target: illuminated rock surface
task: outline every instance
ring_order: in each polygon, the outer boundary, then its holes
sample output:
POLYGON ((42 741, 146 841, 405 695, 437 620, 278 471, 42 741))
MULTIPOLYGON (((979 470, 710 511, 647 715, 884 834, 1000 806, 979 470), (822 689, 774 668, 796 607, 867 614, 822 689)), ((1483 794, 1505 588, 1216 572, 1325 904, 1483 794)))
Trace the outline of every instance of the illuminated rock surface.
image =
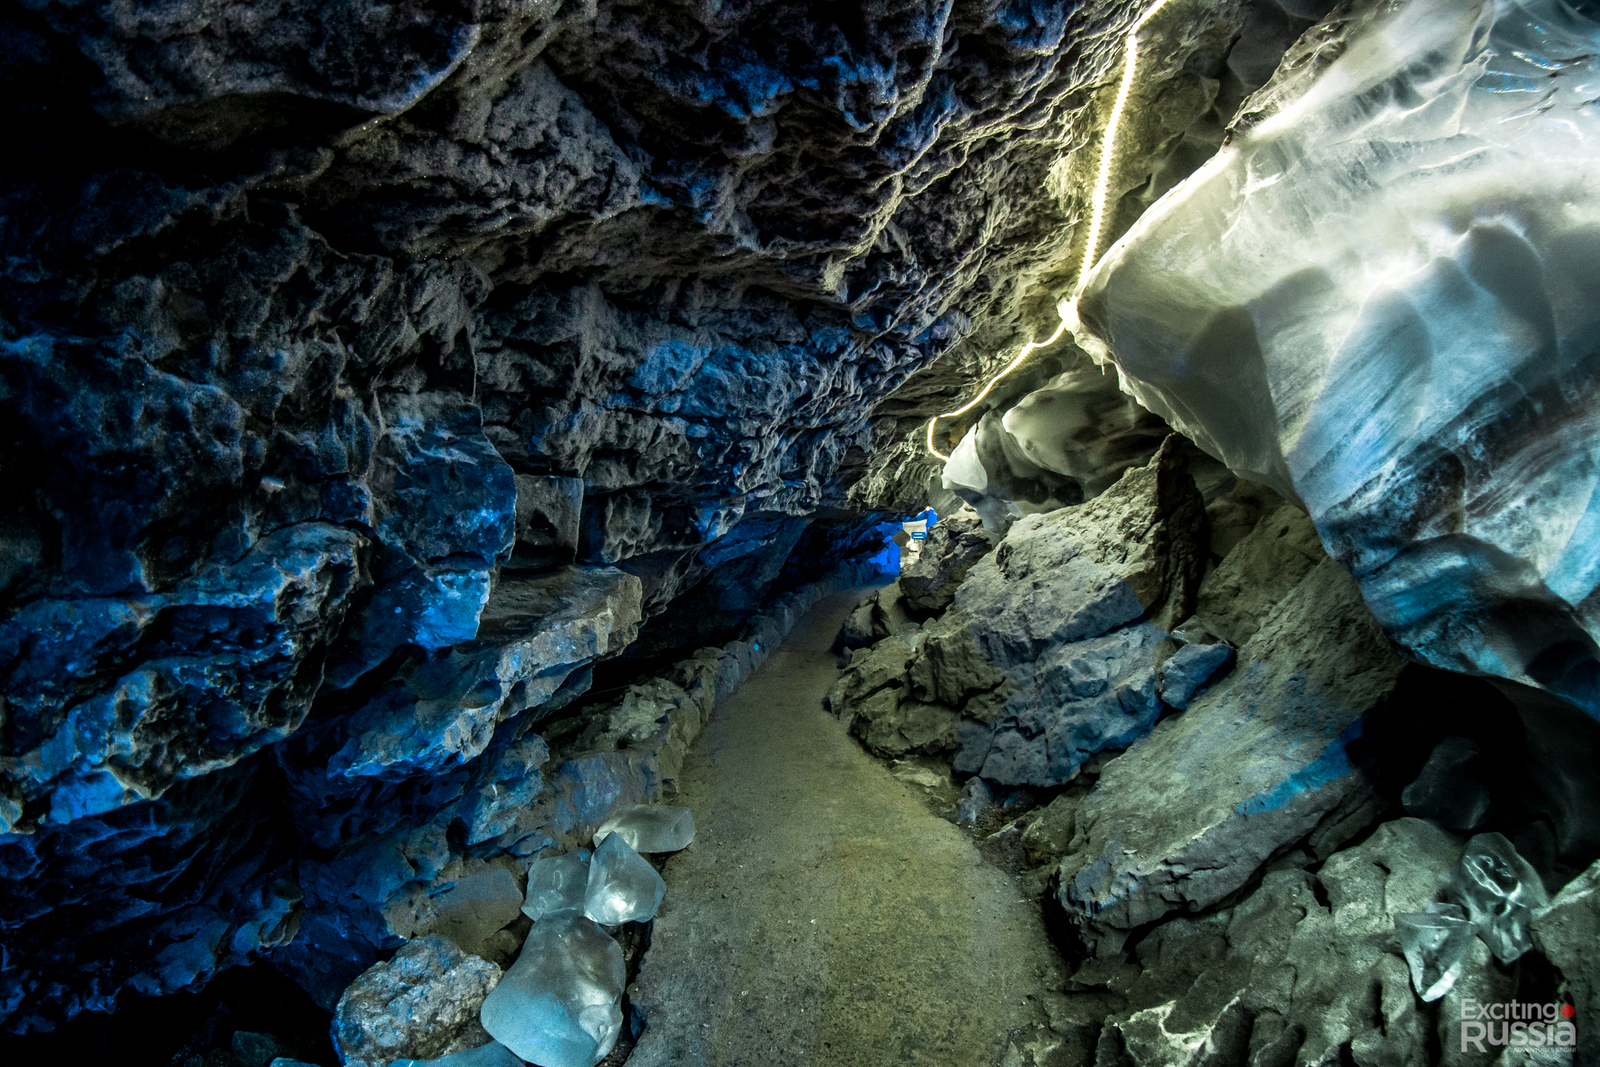
POLYGON ((335 1014, 334 1038, 343 1062, 351 1067, 382 1064, 404 1058, 427 1060, 487 1043, 477 1015, 490 991, 502 980, 499 966, 463 953, 443 937, 432 936, 415 941, 402 948, 391 961, 373 966, 344 992, 335 1014))
POLYGON ((1600 715, 1600 664, 1595 659, 1596 515, 1591 499, 1599 477, 1594 434, 1600 294, 1600 117, 1589 104, 1600 84, 1600 28, 1555 2, 1455 3, 1415 0, 1395 7, 1364 5, 1297 44, 1275 82, 1247 104, 1233 143, 1141 219, 1094 271, 1078 308, 1087 329, 1108 347, 1135 397, 1232 467, 1306 504, 1329 551, 1359 577, 1367 601, 1392 636, 1424 662, 1541 685, 1600 715))

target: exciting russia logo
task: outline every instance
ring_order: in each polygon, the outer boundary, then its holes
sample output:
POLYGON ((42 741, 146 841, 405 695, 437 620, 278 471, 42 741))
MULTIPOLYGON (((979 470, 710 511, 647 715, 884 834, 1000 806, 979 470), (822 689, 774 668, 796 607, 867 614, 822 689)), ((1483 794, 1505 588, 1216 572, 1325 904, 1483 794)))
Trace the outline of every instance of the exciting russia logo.
POLYGON ((1575 1010, 1572 1004, 1507 1002, 1482 1002, 1466 997, 1461 1003, 1461 1051, 1488 1052, 1492 1047, 1563 1046, 1576 1046, 1575 1010))

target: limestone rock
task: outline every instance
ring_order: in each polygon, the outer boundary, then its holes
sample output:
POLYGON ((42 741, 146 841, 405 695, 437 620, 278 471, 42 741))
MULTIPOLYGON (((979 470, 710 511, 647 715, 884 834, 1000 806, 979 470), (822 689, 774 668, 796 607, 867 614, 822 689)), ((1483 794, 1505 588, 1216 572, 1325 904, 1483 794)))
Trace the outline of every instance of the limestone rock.
POLYGON ((1535 916, 1531 925, 1531 934, 1535 945, 1562 974, 1562 990, 1575 1004, 1578 1038, 1574 1062, 1589 1063, 1600 1053, 1600 1035, 1592 1025, 1584 1025, 1586 1021, 1595 1019, 1600 1011, 1600 961, 1596 960, 1593 948, 1600 936, 1600 862, 1561 889, 1547 908, 1535 916))
POLYGON ((1242 538, 1200 586, 1196 606, 1196 618, 1213 633, 1237 647, 1247 642, 1271 615, 1275 608, 1315 566, 1327 558, 1311 520, 1299 509, 1285 504, 1262 518, 1249 533, 1242 538))
POLYGON ((1233 650, 1225 644, 1186 644, 1161 666, 1158 684, 1158 692, 1163 702, 1176 709, 1184 709, 1199 689, 1212 680, 1215 675, 1234 658, 1233 650))
POLYGON ((992 662, 1005 667, 1035 658, 1048 647, 1102 634, 1143 617, 1170 626, 1191 614, 1202 559, 1190 536, 1200 523, 1203 502, 1182 466, 1176 442, 1169 440, 1149 466, 1129 470, 1115 486, 1086 504, 1022 518, 990 556, 975 565, 957 593, 955 603, 971 620, 980 647, 992 662))
POLYGON ((1053 646, 1031 664, 1018 664, 1008 672, 1015 688, 1005 700, 1005 716, 995 722, 990 751, 982 766, 982 776, 1001 784, 1050 786, 1067 783, 1090 756, 1102 751, 1125 748, 1148 732, 1163 709, 1156 691, 1156 669, 1170 647, 1164 630, 1142 623, 1100 636, 1053 646))
POLYGON ((540 576, 503 579, 484 608, 475 639, 403 669, 370 700, 338 726, 345 739, 325 757, 325 767, 348 777, 391 775, 403 768, 421 772, 472 759, 484 750, 499 723, 554 696, 567 677, 588 662, 621 649, 632 640, 641 619, 640 584, 636 578, 611 568, 566 567, 540 576))
POLYGON ((432 935, 407 944, 388 962, 374 965, 344 992, 336 1009, 332 1035, 346 1067, 380 1067, 397 1059, 430 1059, 488 1043, 489 1038, 477 1021, 480 1008, 502 977, 499 966, 464 953, 442 936, 432 935))
POLYGON ((954 602, 956 590, 965 578, 972 565, 992 551, 998 539, 984 528, 978 515, 968 508, 940 519, 929 534, 917 559, 903 569, 898 582, 906 606, 912 610, 925 613, 939 613, 954 602))
POLYGON ((436 934, 447 938, 464 952, 476 956, 491 955, 483 947, 490 937, 512 922, 520 914, 525 892, 508 860, 497 864, 473 857, 465 862, 461 871, 440 891, 430 894, 418 891, 391 902, 384 910, 385 923, 394 934, 409 941, 436 934))
POLYGON ((1205 917, 1168 919, 1143 936, 1134 951, 1142 972, 1121 982, 1130 1007, 1106 1020, 1100 1051, 1141 1067, 1208 1064, 1336 1062, 1345 1048, 1359 1061, 1425 1066, 1432 1046, 1431 1022, 1418 1008, 1394 934, 1394 915, 1423 908, 1443 893, 1462 846, 1452 834, 1419 820, 1404 819, 1384 824, 1361 846, 1333 854, 1317 875, 1290 865, 1267 873, 1258 887, 1232 907, 1205 917))
MULTIPOLYGON (((925 626, 905 680, 916 700, 959 710, 966 721, 955 726, 956 768, 1005 785, 1056 786, 1072 779, 1083 762, 1097 752, 1125 747, 1151 729, 1164 707, 1157 693, 1157 670, 1174 649, 1164 630, 1144 619, 1188 616, 1204 555, 1194 536, 1204 503, 1185 469, 1182 448, 1171 439, 1147 466, 1127 471, 1111 488, 1087 504, 1029 516, 1014 524, 994 551, 973 564, 946 614, 925 626)), ((879 717, 895 712, 887 704, 873 709, 879 717)))
POLYGON ((579 526, 582 513, 583 479, 551 475, 537 476, 518 474, 516 478, 516 542, 559 558, 564 555, 568 559, 576 552, 579 541, 579 526))
POLYGON ((839 633, 836 643, 838 648, 845 650, 853 650, 869 647, 878 638, 874 631, 873 618, 876 597, 875 593, 862 601, 847 617, 839 633))
POLYGON ((903 695, 897 690, 887 689, 853 705, 855 717, 850 729, 871 752, 885 758, 896 758, 910 753, 933 754, 951 750, 956 744, 955 728, 960 718, 955 711, 943 705, 924 703, 903 695))
POLYGON ((1091 940, 1117 945, 1126 932, 1176 911, 1193 912, 1214 905, 1244 885, 1280 850, 1309 836, 1313 848, 1325 854, 1375 816, 1379 800, 1347 749, 1363 732, 1363 716, 1380 707, 1402 668, 1349 576, 1330 559, 1312 570, 1278 606, 1276 613, 1239 652, 1239 663, 1230 675, 1200 696, 1181 716, 1165 720, 1106 768, 1095 789, 1078 808, 1073 852, 1061 863, 1059 901, 1091 940))
POLYGON ((1052 863, 1068 852, 1074 835, 1076 811, 1082 800, 1081 796, 1064 792, 1055 798, 1034 816, 1022 836, 1023 846, 1030 863, 1041 865, 1052 863))
POLYGON ((836 715, 847 716, 862 701, 887 688, 904 688, 907 672, 923 641, 922 633, 893 635, 880 642, 869 650, 855 654, 828 695, 827 704, 836 715))

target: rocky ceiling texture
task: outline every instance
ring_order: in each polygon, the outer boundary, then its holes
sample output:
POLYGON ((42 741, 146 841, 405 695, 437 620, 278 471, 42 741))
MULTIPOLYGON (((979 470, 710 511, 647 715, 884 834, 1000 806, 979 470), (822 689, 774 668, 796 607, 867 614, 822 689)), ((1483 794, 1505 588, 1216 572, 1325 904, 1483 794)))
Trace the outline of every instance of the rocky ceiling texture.
MULTIPOLYGON (((0 1027, 42 1031, 126 997, 200 988, 225 966, 265 958, 328 1006, 365 967, 429 926, 443 889, 578 841, 619 797, 656 795, 711 706, 805 605, 804 583, 877 549, 883 520, 947 499, 922 438, 929 417, 958 405, 1025 340, 1050 333, 1082 259, 1089 193, 1127 33, 1143 6, 1124 1, 801 3, 132 3, 29 0, 0 16, 0 72, 9 141, 0 193, 0 828, 0 1027), (585 704, 649 669, 658 676, 615 706, 585 704)), ((1244 104, 1330 6, 1317 0, 1175 1, 1149 30, 1109 189, 1108 240, 1219 151, 1244 104)), ((1470 618, 1404 610, 1421 582, 1363 539, 1361 507, 1310 499, 1297 468, 1273 484, 1311 507, 1323 545, 1361 580, 1390 636, 1415 657, 1593 701, 1589 571, 1573 562, 1560 605, 1536 596, 1541 547, 1498 543, 1470 618), (1458 651, 1530 604, 1555 637, 1506 669, 1458 651)), ((941 450, 967 438, 994 498, 1017 511, 1080 503, 1152 457, 1168 429, 1074 344, 1043 350, 969 414, 938 424, 941 450)), ((1184 310, 1118 300, 1162 236, 1160 209, 1097 280, 1089 325, 1119 347, 1184 359, 1184 310)), ((1120 382, 1242 473, 1275 478, 1215 441, 1217 415, 1185 409, 1183 377, 1150 357, 1120 382)), ((1418 470, 1460 443, 1393 418, 1383 429, 1418 470)), ((1339 15, 1289 54, 1294 70, 1324 70, 1344 48, 1339 15)), ((1582 413, 1578 382, 1535 383, 1582 413)), ((1270 437, 1270 401, 1238 423, 1270 437)), ((1421 493, 1429 515, 1453 515, 1450 495, 1421 493)), ((1383 529, 1416 540, 1404 513, 1383 529)))
MULTIPOLYGON (((6 933, 0 1014, 9 1030, 44 1030, 86 1008, 202 985, 220 968, 266 954, 326 999, 397 939, 393 904, 455 863, 539 847, 469 807, 486 775, 543 797, 533 722, 577 698, 605 656, 662 657, 734 634, 767 597, 869 544, 875 510, 920 506, 931 464, 905 465, 895 442, 954 397, 1055 294, 1035 277, 1070 250, 1084 168, 1134 5, 1123 3, 373 3, 29 3, 9 9, 0 28, 0 73, 7 113, 0 296, 0 729, 0 926, 6 933), (973 335, 950 369, 906 394, 907 379, 973 335)), ((1170 146, 1210 105, 1246 8, 1224 3, 1174 28, 1158 85, 1173 85, 1175 123, 1150 143, 1170 146)))

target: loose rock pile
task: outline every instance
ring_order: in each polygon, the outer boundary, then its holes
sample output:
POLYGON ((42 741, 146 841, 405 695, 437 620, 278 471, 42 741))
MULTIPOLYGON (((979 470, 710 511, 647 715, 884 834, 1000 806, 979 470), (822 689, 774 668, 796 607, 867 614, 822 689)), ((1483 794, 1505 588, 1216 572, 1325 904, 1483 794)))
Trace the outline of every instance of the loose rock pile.
MULTIPOLYGON (((1175 440, 1090 502, 1017 519, 1006 530, 984 531, 971 511, 946 518, 929 538, 916 566, 867 605, 830 704, 867 748, 885 758, 945 759, 962 795, 930 789, 929 800, 1026 868, 1076 970, 1050 1008, 1055 1044, 1040 1065, 1504 1064, 1585 1063, 1583 1047, 1545 1043, 1537 1060, 1461 1046, 1464 1003, 1590 1001, 1598 982, 1583 939, 1598 928, 1596 851, 1577 828, 1600 794, 1595 773, 1539 762, 1550 744, 1534 703, 1402 660, 1305 514, 1259 487, 1236 481, 1175 440)), ((1574 745, 1587 752, 1583 723, 1559 719, 1574 745)))

